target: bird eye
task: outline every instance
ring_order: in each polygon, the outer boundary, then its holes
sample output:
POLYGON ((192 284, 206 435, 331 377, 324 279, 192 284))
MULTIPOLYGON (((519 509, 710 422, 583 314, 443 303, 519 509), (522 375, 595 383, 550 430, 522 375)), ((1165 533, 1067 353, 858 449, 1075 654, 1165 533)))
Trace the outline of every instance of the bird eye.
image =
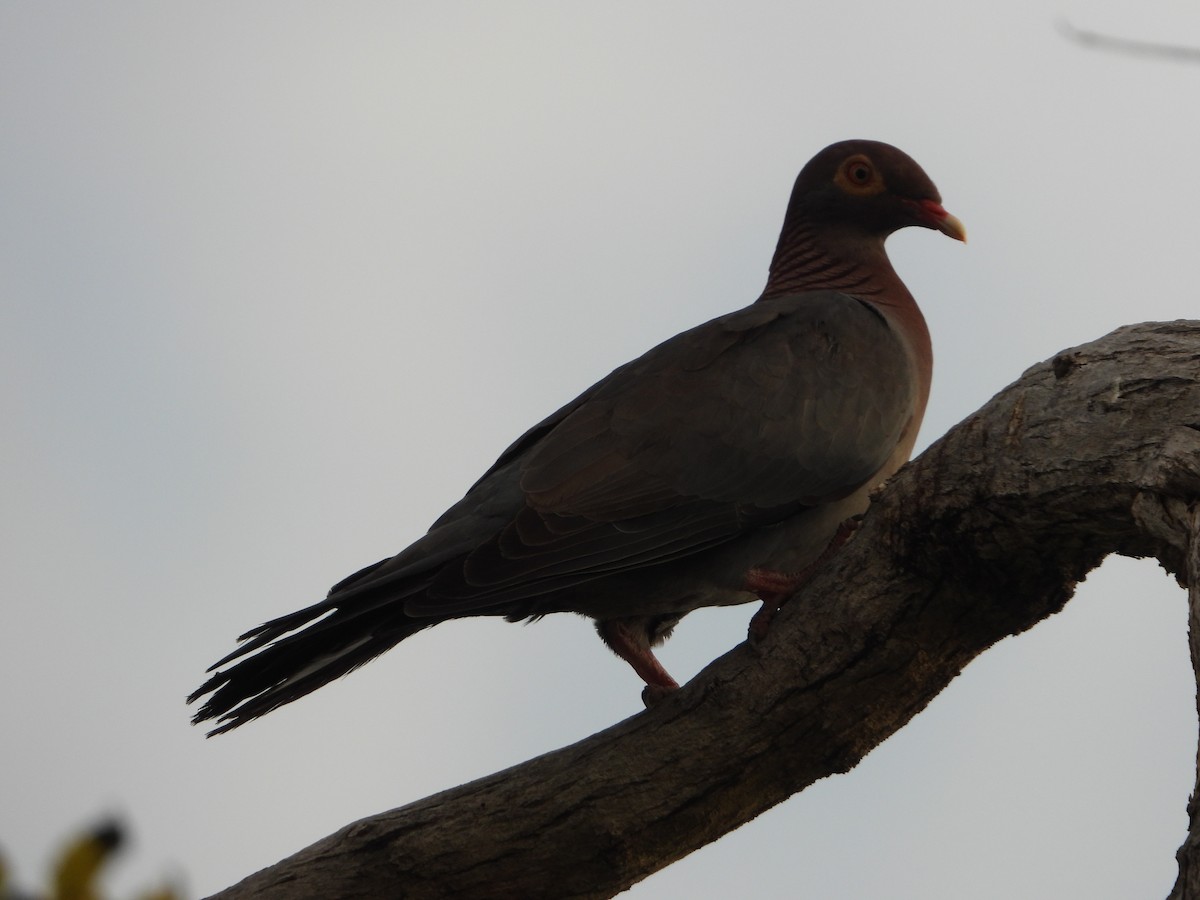
POLYGON ((869 158, 862 154, 854 154, 843 161, 836 172, 834 181, 844 190, 855 196, 871 196, 884 190, 885 186, 882 176, 869 158))
POLYGON ((847 178, 854 184, 861 186, 865 186, 871 181, 872 173, 871 167, 866 163, 862 161, 854 161, 847 168, 847 178))

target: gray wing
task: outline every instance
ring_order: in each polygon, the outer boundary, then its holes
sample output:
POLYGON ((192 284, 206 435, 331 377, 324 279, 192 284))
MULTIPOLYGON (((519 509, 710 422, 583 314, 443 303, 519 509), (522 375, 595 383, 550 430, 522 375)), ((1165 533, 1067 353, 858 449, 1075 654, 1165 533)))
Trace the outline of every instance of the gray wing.
POLYGON ((534 615, 546 608, 537 599, 566 587, 692 555, 814 505, 849 495, 880 471, 912 423, 918 393, 915 369, 900 337, 874 308, 842 293, 816 292, 760 302, 674 337, 616 371, 517 440, 465 497, 438 520, 423 541, 346 588, 375 591, 424 571, 420 591, 406 591, 405 612, 413 616, 441 616, 502 611, 512 615, 534 615))

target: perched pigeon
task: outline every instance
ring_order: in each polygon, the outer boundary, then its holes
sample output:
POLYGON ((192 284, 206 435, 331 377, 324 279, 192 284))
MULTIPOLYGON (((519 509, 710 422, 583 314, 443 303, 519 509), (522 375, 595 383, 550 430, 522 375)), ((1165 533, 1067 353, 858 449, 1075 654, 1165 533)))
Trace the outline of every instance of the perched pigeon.
POLYGON ((886 257, 884 239, 902 227, 916 224, 965 241, 962 224, 944 210, 934 184, 911 158, 888 144, 859 140, 836 143, 817 154, 798 174, 763 294, 751 305, 675 336, 615 371, 520 437, 464 496, 410 547, 337 583, 324 601, 251 629, 189 702, 211 693, 193 721, 217 720, 219 734, 288 703, 359 667, 422 629, 462 616, 494 615, 517 621, 562 611, 593 617, 601 638, 645 680, 648 700, 678 686, 651 652, 686 613, 697 608, 765 600, 751 630, 763 631, 771 614, 847 531, 841 525, 867 509, 869 493, 908 460, 926 407, 932 368, 931 338, 920 310, 886 257))

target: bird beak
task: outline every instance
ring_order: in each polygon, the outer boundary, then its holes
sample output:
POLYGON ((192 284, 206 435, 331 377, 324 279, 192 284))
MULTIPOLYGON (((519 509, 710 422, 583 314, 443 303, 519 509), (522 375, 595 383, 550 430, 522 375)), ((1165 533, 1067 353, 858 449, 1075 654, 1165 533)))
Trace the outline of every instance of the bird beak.
POLYGON ((913 202, 915 215, 921 225, 937 230, 952 238, 966 243, 967 239, 965 227, 959 219, 949 213, 936 201, 926 199, 913 202))

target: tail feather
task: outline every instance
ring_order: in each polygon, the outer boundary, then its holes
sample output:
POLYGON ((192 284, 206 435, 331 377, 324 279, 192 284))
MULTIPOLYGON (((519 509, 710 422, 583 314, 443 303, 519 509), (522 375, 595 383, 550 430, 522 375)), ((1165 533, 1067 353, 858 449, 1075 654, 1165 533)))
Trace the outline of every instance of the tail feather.
POLYGON ((327 599, 302 610, 271 620, 248 631, 238 637, 239 646, 208 668, 206 672, 212 672, 233 661, 249 654, 310 622, 315 623, 337 608, 337 604, 327 599))
POLYGON ((370 565, 335 585, 326 599, 301 610, 266 622, 239 636, 239 646, 208 669, 212 676, 187 699, 190 704, 209 694, 192 719, 195 725, 209 720, 221 723, 208 736, 226 732, 285 705, 358 668, 411 635, 444 620, 445 616, 408 616, 404 611, 406 599, 424 590, 436 570, 421 572, 418 566, 415 577, 372 585, 372 576, 396 558, 370 565))
MULTIPOLYGON (((223 724, 209 732, 209 736, 226 732, 303 696, 365 664, 409 636, 441 620, 433 618, 416 619, 393 613, 384 620, 364 621, 364 617, 356 617, 345 624, 349 627, 313 635, 307 629, 279 639, 226 669, 217 672, 187 699, 190 704, 205 695, 210 695, 191 720, 196 724, 211 720, 223 724)), ((321 624, 336 618, 336 612, 321 624)))

